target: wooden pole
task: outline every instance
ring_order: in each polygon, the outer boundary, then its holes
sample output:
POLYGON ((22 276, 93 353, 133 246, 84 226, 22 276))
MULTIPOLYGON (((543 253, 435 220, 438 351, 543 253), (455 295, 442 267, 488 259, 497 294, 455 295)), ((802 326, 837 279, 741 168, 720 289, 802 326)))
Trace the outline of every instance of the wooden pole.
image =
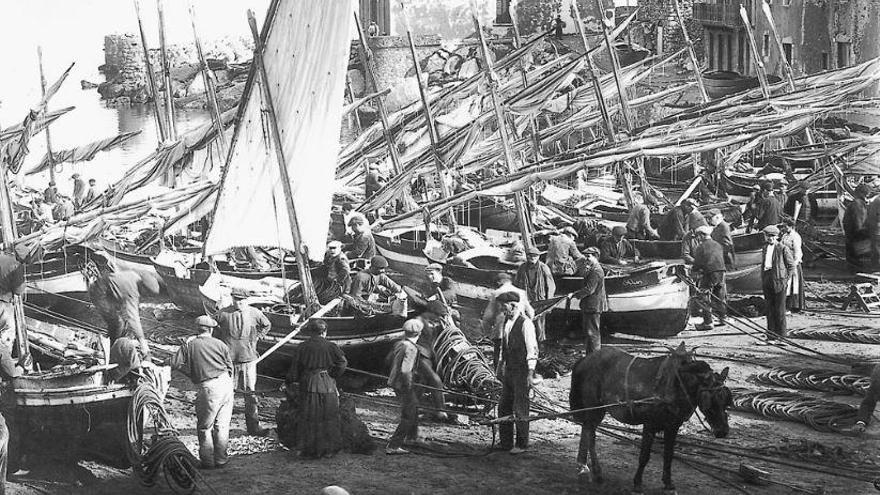
POLYGON ((176 125, 174 117, 173 92, 170 70, 170 61, 167 54, 165 22, 164 17, 164 0, 157 0, 159 28, 159 38, 162 68, 165 88, 164 98, 167 121, 167 138, 172 140, 177 138, 176 125))
MULTIPOLYGON (((486 68, 485 73, 495 113, 498 128, 505 154, 508 170, 511 174, 517 171, 514 162, 514 156, 510 147, 510 140, 506 120, 497 89, 498 79, 493 69, 493 63, 477 13, 475 6, 472 2, 472 17, 475 29, 479 37, 481 51, 486 68)), ((516 211, 524 248, 528 251, 533 245, 531 237, 531 223, 523 193, 519 191, 514 194, 516 211)))
MULTIPOLYGON (((365 70, 365 79, 371 93, 380 92, 375 75, 375 60, 372 51, 368 46, 366 33, 357 13, 353 13, 355 18, 360 45, 359 55, 365 70)), ((380 96, 374 100, 376 103, 380 120, 383 128, 383 133, 395 173, 400 174, 403 170, 388 118, 388 113, 384 103, 384 97, 380 96)))
MULTIPOLYGON (((47 147, 47 156, 49 159, 50 182, 55 182, 54 156, 53 155, 51 137, 49 126, 44 129, 47 147)), ((41 88, 42 96, 45 98, 47 84, 44 72, 42 50, 40 45, 37 48, 41 88)))
POLYGON ((272 93, 262 56, 263 52, 263 43, 258 31, 255 17, 253 11, 248 10, 247 15, 250 28, 254 41, 254 53, 253 62, 257 69, 267 113, 280 172, 282 185, 285 197, 296 259, 303 289, 303 293, 306 315, 310 314, 317 308, 318 300, 311 277, 307 247, 302 242, 299 225, 288 169, 281 142, 281 137, 274 105, 272 93))
MULTIPOLYGON (((357 107, 352 110, 352 115, 351 117, 354 123, 354 127, 359 135, 363 130, 358 108, 357 107)), ((347 74, 345 83, 345 87, 348 94, 347 103, 354 103, 355 99, 353 87, 352 87, 350 79, 347 74)))
MULTIPOLYGON (((540 161, 541 157, 540 137, 537 124, 536 117, 533 115, 529 117, 529 124, 531 135, 533 154, 535 162, 540 161)), ((516 2, 511 2, 508 9, 511 17, 514 34, 514 46, 516 50, 522 47, 522 39, 518 24, 518 15, 516 11, 516 2)), ((520 58, 519 65, 519 70, 524 88, 528 86, 528 78, 524 60, 520 58)))
POLYGON ((262 361, 277 350, 295 337, 311 320, 323 317, 326 314, 337 306, 342 302, 342 298, 335 298, 321 308, 301 323, 297 324, 293 330, 258 357, 256 364, 262 361))
MULTIPOLYGON (((451 195, 445 180, 445 168, 438 150, 439 136, 433 114, 428 97, 426 85, 422 77, 422 73, 414 43, 412 34, 406 12, 406 6, 404 0, 400 0, 401 9, 414 68, 418 87, 427 125, 427 129, 433 153, 438 179, 442 199, 448 199, 451 195)), ((451 226, 455 227, 455 219, 451 209, 448 214, 448 220, 451 226)))
POLYGON ((572 12, 579 35, 580 34, 586 55, 587 66, 590 74, 598 107, 602 116, 605 127, 606 137, 610 143, 616 142, 614 126, 608 111, 605 100, 602 94, 601 85, 598 72, 593 61, 579 9, 576 2, 572 2, 571 6, 572 12))
POLYGON ((206 93, 207 99, 217 133, 217 140, 221 155, 225 161, 228 148, 224 132, 222 119, 217 98, 213 75, 209 69, 204 55, 197 26, 196 14, 192 0, 189 0, 189 9, 195 45, 206 93))
POLYGON ((618 93, 618 97, 621 107, 621 112, 628 132, 632 132, 634 126, 627 96, 621 79, 619 61, 610 36, 608 27, 603 14, 604 7, 601 0, 595 0, 596 9, 606 45, 611 63, 615 83, 618 93))
POLYGON ((695 79, 703 102, 707 104, 710 100, 704 84, 702 74, 700 70, 693 43, 686 28, 685 22, 681 10, 679 0, 673 0, 673 2, 677 18, 679 23, 692 65, 694 69, 695 79))
POLYGON ((752 53, 756 66, 756 72, 762 92, 765 98, 769 99, 770 95, 769 89, 769 85, 767 80, 765 68, 761 58, 761 55, 752 31, 747 11, 743 5, 740 5, 740 15, 743 22, 752 53))
POLYGON ((144 29, 140 11, 139 0, 134 0, 135 7, 140 35, 142 48, 144 55, 147 88, 150 94, 155 118, 157 122, 157 128, 160 144, 166 140, 168 136, 168 132, 166 128, 166 124, 158 97, 158 86, 155 80, 155 72, 150 57, 148 44, 144 29))

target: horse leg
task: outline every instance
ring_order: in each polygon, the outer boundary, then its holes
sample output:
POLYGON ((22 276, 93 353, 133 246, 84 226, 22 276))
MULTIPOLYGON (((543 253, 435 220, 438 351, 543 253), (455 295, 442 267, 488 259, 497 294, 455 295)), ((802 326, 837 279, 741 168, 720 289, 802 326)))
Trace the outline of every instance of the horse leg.
POLYGON ((662 478, 664 485, 664 492, 668 495, 672 495, 676 493, 676 491, 671 478, 671 466, 674 454, 675 443, 678 431, 678 426, 674 427, 666 428, 664 432, 664 461, 662 478))
POLYGON ((580 468, 578 475, 579 479, 583 482, 602 483, 601 470, 595 448, 596 428, 595 423, 583 422, 582 427, 577 461, 580 468))
POLYGON ((642 493, 643 489, 643 476, 644 470, 650 458, 652 445, 655 437, 655 432, 646 425, 643 428, 641 446, 639 458, 639 462, 634 479, 634 487, 633 492, 638 493, 642 493))
POLYGON ((603 479, 601 472, 601 469, 596 451, 596 426, 593 426, 588 433, 588 445, 592 471, 593 471, 592 477, 593 483, 602 483, 603 479))

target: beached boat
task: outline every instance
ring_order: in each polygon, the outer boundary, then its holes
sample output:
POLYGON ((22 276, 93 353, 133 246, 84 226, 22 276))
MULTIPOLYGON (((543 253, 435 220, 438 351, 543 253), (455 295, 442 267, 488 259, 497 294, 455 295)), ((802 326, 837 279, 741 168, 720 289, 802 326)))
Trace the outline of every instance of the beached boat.
MULTIPOLYGON (((703 73, 703 82, 709 97, 713 99, 718 99, 745 91, 750 89, 759 87, 759 79, 755 76, 745 76, 733 71, 723 71, 717 70, 703 73)), ((769 84, 775 84, 781 80, 778 76, 772 75, 767 76, 769 84)))
POLYGON ((87 287, 85 279, 81 271, 91 257, 92 250, 84 246, 74 245, 64 247, 59 250, 45 253, 41 259, 27 264, 25 268, 27 284, 26 289, 28 300, 36 303, 50 305, 57 303, 64 297, 84 298, 87 294, 87 287))

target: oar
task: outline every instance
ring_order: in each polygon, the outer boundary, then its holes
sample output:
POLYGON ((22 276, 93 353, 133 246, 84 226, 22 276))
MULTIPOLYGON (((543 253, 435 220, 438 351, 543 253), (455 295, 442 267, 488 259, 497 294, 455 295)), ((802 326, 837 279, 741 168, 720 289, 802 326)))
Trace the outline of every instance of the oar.
POLYGON ((295 337, 308 322, 312 319, 319 318, 333 309, 343 300, 340 298, 335 298, 327 304, 323 306, 316 312, 296 327, 283 338, 280 340, 258 358, 255 364, 257 364, 295 337))

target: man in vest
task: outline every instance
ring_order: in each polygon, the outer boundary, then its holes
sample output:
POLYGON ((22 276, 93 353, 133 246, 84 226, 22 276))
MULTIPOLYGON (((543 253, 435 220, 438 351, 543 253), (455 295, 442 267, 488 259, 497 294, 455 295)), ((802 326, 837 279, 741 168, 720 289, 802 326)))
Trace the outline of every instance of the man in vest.
POLYGON ((586 272, 584 276, 584 287, 578 292, 582 297, 580 301, 580 308, 582 316, 582 326, 585 342, 585 350, 587 354, 597 351, 601 348, 601 336, 600 332, 601 314, 607 310, 607 304, 605 290, 604 271, 598 260, 599 250, 594 247, 587 247, 584 252, 587 260, 586 272))
POLYGON ((767 329, 767 340, 773 340, 783 338, 787 336, 786 317, 786 292, 791 271, 795 268, 794 257, 787 247, 778 242, 779 230, 775 225, 764 227, 765 245, 762 251, 762 287, 766 307, 767 329))
MULTIPOLYGON (((518 268, 515 278, 515 285, 526 291, 529 301, 541 301, 549 299, 554 296, 556 288, 552 273, 548 266, 539 259, 540 253, 536 248, 532 247, 527 252, 527 261, 518 268)), ((545 314, 533 318, 536 330, 536 335, 539 343, 543 343, 546 339, 545 322, 545 314)))
POLYGON ((499 340, 500 355, 496 372, 502 383, 502 391, 498 406, 498 417, 513 416, 514 422, 502 422, 499 428, 501 450, 507 450, 514 455, 526 452, 528 445, 529 423, 527 419, 529 414, 529 391, 534 379, 534 372, 538 357, 538 346, 533 322, 520 312, 519 294, 511 292, 498 295, 498 302, 502 304, 505 317, 499 340), (516 432, 516 440, 514 444, 514 428, 516 432))

